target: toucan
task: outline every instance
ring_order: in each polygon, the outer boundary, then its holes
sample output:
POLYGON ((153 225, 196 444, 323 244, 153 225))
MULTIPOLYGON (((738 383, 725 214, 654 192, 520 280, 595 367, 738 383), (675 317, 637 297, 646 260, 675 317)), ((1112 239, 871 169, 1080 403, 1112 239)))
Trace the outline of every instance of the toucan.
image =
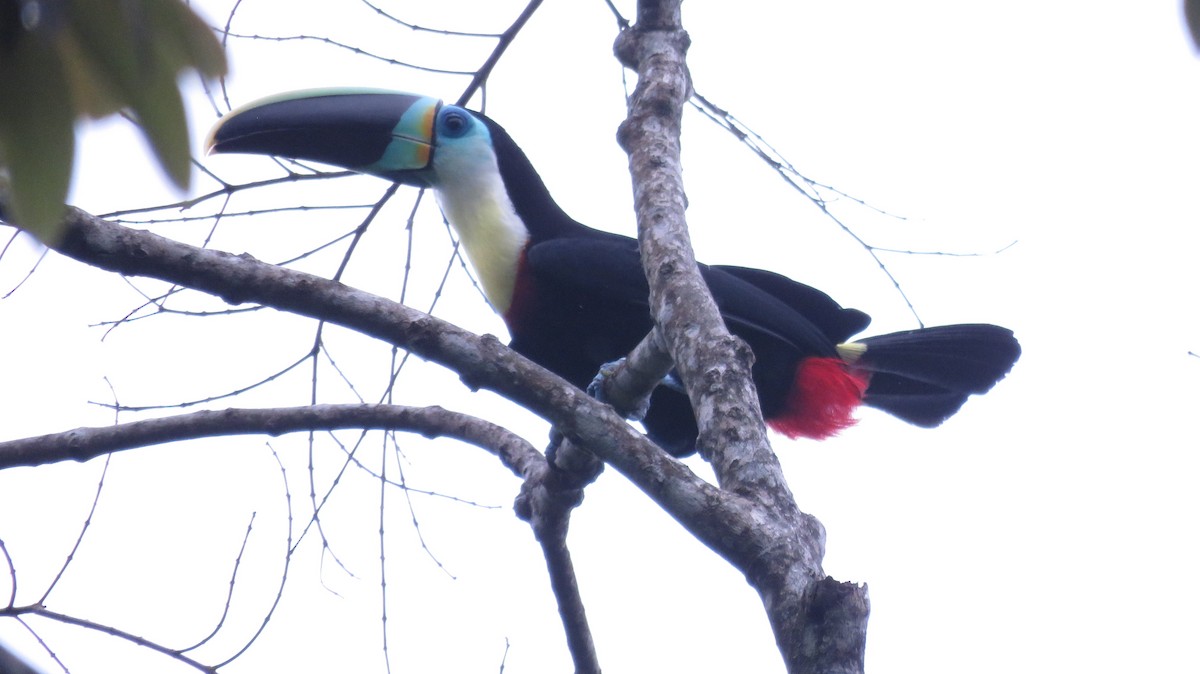
MULTIPOLYGON (((422 95, 367 89, 326 89, 286 93, 252 102, 222 117, 207 141, 209 152, 258 154, 323 163, 409 185, 431 188, 476 272, 487 300, 506 322, 513 349, 583 389, 604 365, 625 356, 652 328, 648 290, 635 239, 587 227, 560 209, 525 154, 501 126, 483 114, 422 95)), ((971 394, 983 394, 1008 373, 1022 351, 1011 330, 988 324, 965 324, 923 328, 853 340, 871 321, 866 313, 841 306, 823 292, 770 271, 732 266, 699 266, 729 330, 750 345, 755 357, 752 372, 767 425, 788 437, 826 438, 853 425, 858 404, 874 407, 920 427, 935 427, 957 412, 971 394)), ((653 394, 642 422, 649 437, 673 456, 685 456, 696 451, 698 429, 690 403, 675 377, 669 375, 653 394)))

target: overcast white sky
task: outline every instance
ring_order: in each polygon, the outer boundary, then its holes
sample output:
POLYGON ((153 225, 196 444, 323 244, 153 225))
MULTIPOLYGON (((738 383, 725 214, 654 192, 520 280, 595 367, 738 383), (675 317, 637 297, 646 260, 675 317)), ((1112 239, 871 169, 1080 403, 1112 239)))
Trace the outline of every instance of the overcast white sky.
MULTIPOLYGON (((775 442, 798 502, 828 527, 827 573, 869 585, 873 605, 867 655, 871 671, 972 672, 1195 672, 1198 664, 1197 436, 1200 330, 1196 299, 1200 168, 1200 62, 1186 41, 1178 3, 1011 2, 986 8, 950 0, 685 3, 695 89, 751 125, 806 174, 905 219, 883 216, 843 199, 834 208, 861 236, 882 247, 953 252, 1005 253, 972 257, 890 255, 885 258, 927 324, 986 320, 1014 328, 1026 352, 1008 379, 938 430, 919 430, 867 410, 857 427, 825 443, 775 442)), ((283 456, 298 528, 308 515, 307 444, 296 437, 223 439, 127 453, 114 459, 89 535, 47 605, 177 646, 198 640, 216 624, 246 526, 255 512, 231 619, 202 656, 216 657, 256 628, 275 593, 288 521, 283 483, 267 444, 283 456)), ((250 383, 303 356, 314 336, 310 323, 265 312, 219 318, 158 316, 113 330, 88 326, 125 315, 141 297, 124 281, 51 255, 23 287, 0 304, 0 439, 111 422, 89 399, 143 405, 202 398, 250 383)), ((485 510, 426 495, 410 497, 426 554, 402 493, 387 494, 388 650, 395 671, 496 671, 509 642, 506 672, 562 671, 569 666, 539 551, 509 507, 519 484, 479 450, 404 438, 402 471, 411 485, 498 507, 485 510)), ((571 541, 602 664, 610 671, 783 671, 758 600, 742 579, 609 470, 575 515, 571 541)), ((547 1, 491 79, 487 109, 524 147, 567 212, 596 227, 633 233, 626 159, 612 139, 624 111, 621 71, 610 54, 616 24, 602 2, 547 1)), ((700 259, 770 268, 816 286, 876 317, 872 333, 913 327, 914 320, 888 280, 860 248, 716 126, 690 112, 684 137, 690 225, 700 259)), ((323 515, 327 536, 351 577, 310 537, 293 559, 285 598, 260 641, 228 671, 380 671, 379 483, 351 470, 323 515)), ((18 603, 35 601, 70 550, 92 500, 101 466, 95 462, 0 473, 0 534, 18 566, 18 603)), ((467 81, 370 62, 318 43, 235 42, 229 92, 234 105, 278 90, 340 84, 395 88, 455 98, 467 81)), ((246 0, 234 30, 265 35, 325 35, 406 60, 468 70, 480 62, 491 43, 435 38, 386 24, 358 2, 246 0)), ((132 130, 119 123, 91 126, 81 148, 74 203, 96 213, 172 200, 132 130)), ((362 212, 317 212, 222 222, 211 245, 277 262, 354 227, 362 212)), ((545 426, 486 394, 470 394, 438 367, 412 362, 401 376, 399 402, 436 402, 503 422, 540 444, 545 426)), ((406 191, 383 211, 348 271, 348 282, 398 299, 404 267, 406 191)), ((72 629, 38 625, 73 672, 171 671, 171 662, 72 629)), ((450 255, 437 212, 428 206, 417 224, 407 300, 427 308, 450 255)), ((499 31, 523 3, 462 1, 394 10, 415 23, 464 30, 499 31)), ((361 396, 376 399, 388 374, 389 351, 331 329, 329 346, 361 396)), ((435 313, 471 329, 503 334, 503 327, 456 268, 435 313)), ((303 189, 305 203, 370 203, 387 187, 363 177, 303 189)), ((261 392, 213 406, 304 404, 310 395, 308 366, 261 392)), ((228 181, 280 175, 266 159, 221 156, 206 163, 228 181)), ((0 259, 0 295, 16 284, 38 254, 26 245, 0 259)), ((337 446, 323 440, 315 451, 320 494, 343 462, 337 446)), ((325 365, 320 396, 326 402, 357 400, 325 365)), ((230 211, 288 203, 295 190, 233 200, 230 211)), ((202 241, 212 223, 153 226, 189 243, 202 241)), ((197 148, 214 115, 197 94, 192 130, 197 148)), ((23 628, 0 620, 0 638, 36 654, 23 628)), ((340 252, 305 261, 300 268, 332 275, 340 252)), ((197 5, 220 24, 230 3, 208 0, 197 5)), ((216 308, 220 303, 191 296, 178 306, 216 308)), ((378 464, 378 438, 363 449, 378 464)), ((214 188, 197 174, 196 195, 214 188)))

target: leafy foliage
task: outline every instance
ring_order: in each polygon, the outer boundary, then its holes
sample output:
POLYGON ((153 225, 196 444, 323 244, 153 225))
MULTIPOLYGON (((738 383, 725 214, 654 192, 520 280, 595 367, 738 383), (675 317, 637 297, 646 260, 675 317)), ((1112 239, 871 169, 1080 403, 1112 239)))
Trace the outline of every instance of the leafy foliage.
POLYGON ((207 25, 180 0, 0 0, 0 91, 6 92, 0 99, 0 167, 7 169, 7 180, 0 187, 8 207, 5 217, 46 241, 56 238, 70 179, 74 152, 74 122, 81 116, 100 118, 127 108, 138 120, 160 163, 174 183, 185 189, 190 174, 187 122, 176 81, 179 73, 193 69, 205 77, 218 77, 227 71, 222 47, 207 25))

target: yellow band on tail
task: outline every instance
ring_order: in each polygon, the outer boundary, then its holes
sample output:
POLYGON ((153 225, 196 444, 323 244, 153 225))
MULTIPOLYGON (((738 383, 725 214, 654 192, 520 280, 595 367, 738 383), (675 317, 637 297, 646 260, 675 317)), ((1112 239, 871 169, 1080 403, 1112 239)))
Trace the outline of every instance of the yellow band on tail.
POLYGON ((856 342, 850 342, 837 345, 836 349, 840 358, 847 363, 854 364, 867 352, 867 345, 856 342))

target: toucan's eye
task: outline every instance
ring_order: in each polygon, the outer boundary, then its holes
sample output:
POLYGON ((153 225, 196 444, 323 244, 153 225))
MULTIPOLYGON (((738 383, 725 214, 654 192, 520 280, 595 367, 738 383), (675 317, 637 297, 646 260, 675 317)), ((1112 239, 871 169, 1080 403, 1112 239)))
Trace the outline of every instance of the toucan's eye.
POLYGON ((451 138, 457 138, 465 135, 470 128, 473 122, 473 118, 467 111, 455 106, 446 106, 442 110, 439 116, 439 134, 451 138))

